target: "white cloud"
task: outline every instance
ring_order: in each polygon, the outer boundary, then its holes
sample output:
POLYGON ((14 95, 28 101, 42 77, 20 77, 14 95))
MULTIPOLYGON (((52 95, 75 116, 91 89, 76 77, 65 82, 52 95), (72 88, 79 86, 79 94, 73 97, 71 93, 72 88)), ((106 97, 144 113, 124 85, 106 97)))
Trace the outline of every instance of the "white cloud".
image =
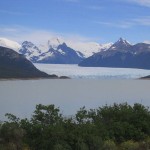
POLYGON ((72 47, 72 48, 82 52, 86 57, 91 56, 93 51, 98 52, 100 45, 97 43, 92 41, 98 40, 85 37, 80 35, 70 34, 69 33, 65 34, 62 33, 58 34, 59 33, 43 30, 39 30, 31 29, 19 26, 15 26, 13 27, 0 27, 0 37, 3 38, 7 38, 7 39, 15 41, 21 44, 24 41, 30 41, 37 45, 41 44, 44 45, 49 41, 47 40, 53 40, 57 38, 61 41, 64 42, 66 42, 68 46, 72 47))
POLYGON ((100 6, 92 5, 91 6, 87 6, 88 9, 95 10, 101 10, 105 7, 100 6))
POLYGON ((20 15, 18 16, 23 15, 30 15, 28 13, 18 12, 6 10, 0 10, 0 13, 11 15, 20 15))
POLYGON ((9 39, 14 40, 21 43, 22 42, 26 40, 28 40, 35 43, 35 44, 44 43, 48 41, 50 39, 54 37, 56 37, 64 39, 65 41, 72 42, 85 42, 94 41, 98 39, 88 38, 80 35, 68 33, 59 33, 51 31, 36 29, 32 29, 20 26, 6 27, 1 26, 0 29, 0 37, 8 38, 9 39))
POLYGON ((49 31, 41 30, 37 30, 24 27, 20 26, 7 27, 1 26, 0 29, 0 36, 3 37, 7 38, 20 42, 27 40, 37 43, 39 42, 43 42, 54 36, 57 36, 57 33, 54 33, 49 31))
POLYGON ((79 0, 63 0, 61 1, 70 2, 79 2, 79 0))
POLYGON ((143 17, 135 18, 122 21, 111 22, 99 21, 94 22, 96 23, 107 26, 121 28, 130 28, 134 26, 150 26, 150 16, 145 16, 143 17))
POLYGON ((130 2, 136 3, 143 6, 150 7, 150 0, 125 0, 123 1, 127 2, 125 1, 130 2))
POLYGON ((98 23, 98 24, 110 27, 123 28, 130 28, 132 25, 132 23, 128 22, 121 22, 117 23, 116 21, 116 23, 112 22, 107 22, 103 21, 105 22, 101 21, 98 21, 94 23, 98 23))
POLYGON ((150 26, 150 16, 144 16, 146 17, 141 17, 134 19, 133 18, 133 22, 137 23, 137 24, 146 26, 150 26))

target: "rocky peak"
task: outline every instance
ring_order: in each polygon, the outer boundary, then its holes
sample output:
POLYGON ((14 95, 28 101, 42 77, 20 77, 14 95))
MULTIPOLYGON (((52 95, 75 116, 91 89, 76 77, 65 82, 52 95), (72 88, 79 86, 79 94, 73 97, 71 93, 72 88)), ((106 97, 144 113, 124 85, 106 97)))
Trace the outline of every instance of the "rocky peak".
POLYGON ((122 38, 118 38, 120 39, 114 44, 117 44, 128 45, 126 46, 131 45, 128 41, 122 38))
POLYGON ((28 41, 24 41, 22 44, 23 47, 34 47, 35 46, 32 42, 28 41))
POLYGON ((125 51, 129 50, 129 47, 133 46, 126 40, 122 38, 121 38, 111 46, 108 50, 114 50, 121 51, 125 51))
POLYGON ((19 51, 20 53, 24 55, 29 59, 28 57, 31 55, 32 56, 38 56, 41 52, 41 51, 36 45, 29 41, 25 41, 22 43, 22 47, 19 51))

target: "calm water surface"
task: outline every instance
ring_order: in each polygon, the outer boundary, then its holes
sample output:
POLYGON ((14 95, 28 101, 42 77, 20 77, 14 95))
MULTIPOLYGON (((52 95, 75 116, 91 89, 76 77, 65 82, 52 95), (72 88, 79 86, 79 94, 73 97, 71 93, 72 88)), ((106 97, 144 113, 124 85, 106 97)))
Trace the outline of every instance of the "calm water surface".
POLYGON ((53 80, 44 79, 42 80, 27 80, 5 81, 0 81, 0 120, 4 120, 4 113, 12 113, 20 117, 27 117, 31 116, 36 104, 42 103, 43 104, 54 104, 58 107, 60 107, 61 111, 64 115, 73 115, 80 107, 85 106, 88 108, 96 108, 103 105, 107 104, 111 104, 115 102, 119 103, 123 102, 127 102, 130 104, 137 102, 146 105, 150 106, 150 80, 79 80, 75 79, 69 80, 53 80))

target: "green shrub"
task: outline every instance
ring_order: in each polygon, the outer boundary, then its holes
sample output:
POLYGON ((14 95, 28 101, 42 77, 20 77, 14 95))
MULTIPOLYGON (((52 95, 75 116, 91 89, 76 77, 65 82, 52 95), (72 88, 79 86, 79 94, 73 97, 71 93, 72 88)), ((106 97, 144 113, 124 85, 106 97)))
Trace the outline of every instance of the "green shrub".
POLYGON ((139 150, 150 150, 150 138, 148 138, 143 141, 139 143, 139 150))
POLYGON ((106 140, 108 141, 104 141, 103 150, 117 150, 117 147, 114 141, 110 140, 106 140))
POLYGON ((131 140, 129 141, 123 142, 120 147, 121 149, 122 150, 138 150, 139 146, 138 142, 135 142, 131 140))
POLYGON ((109 140, 105 141, 104 140, 104 144, 102 150, 117 150, 117 147, 115 143, 113 142, 115 141, 109 140))

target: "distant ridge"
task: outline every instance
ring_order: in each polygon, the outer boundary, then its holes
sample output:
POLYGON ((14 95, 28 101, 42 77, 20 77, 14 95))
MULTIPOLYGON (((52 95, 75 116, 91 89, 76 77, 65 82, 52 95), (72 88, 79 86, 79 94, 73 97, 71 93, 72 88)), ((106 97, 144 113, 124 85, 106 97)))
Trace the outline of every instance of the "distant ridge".
POLYGON ((146 69, 150 69, 150 44, 142 43, 138 43, 134 45, 131 44, 127 41, 122 38, 120 38, 117 42, 112 45, 107 51, 102 51, 91 56, 79 63, 79 66, 90 67, 107 67, 124 68, 133 68, 146 69))

